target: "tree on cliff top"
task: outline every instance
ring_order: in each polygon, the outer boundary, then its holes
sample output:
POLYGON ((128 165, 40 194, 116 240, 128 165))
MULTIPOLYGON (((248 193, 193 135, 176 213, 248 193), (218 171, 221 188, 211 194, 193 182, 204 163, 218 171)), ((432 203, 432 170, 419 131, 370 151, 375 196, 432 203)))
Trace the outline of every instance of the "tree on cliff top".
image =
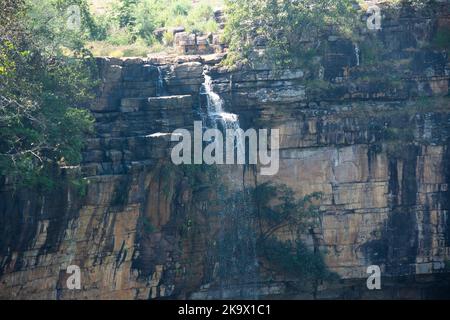
POLYGON ((308 43, 313 38, 317 39, 321 32, 327 30, 336 30, 341 33, 349 33, 357 16, 351 0, 226 0, 228 20, 225 32, 225 37, 230 46, 230 62, 249 59, 256 45, 263 44, 266 48, 263 57, 273 62, 277 65, 287 65, 297 62, 305 51, 312 48, 308 43))
POLYGON ((77 165, 81 159, 81 149, 83 145, 84 135, 92 129, 92 120, 88 111, 79 108, 90 98, 91 82, 91 59, 82 42, 84 29, 76 30, 68 30, 62 21, 66 21, 67 1, 47 1, 36 3, 25 0, 2 0, 0 4, 2 15, 0 22, 0 178, 6 177, 16 185, 38 183, 47 186, 51 185, 50 170, 58 164, 67 165, 77 165))

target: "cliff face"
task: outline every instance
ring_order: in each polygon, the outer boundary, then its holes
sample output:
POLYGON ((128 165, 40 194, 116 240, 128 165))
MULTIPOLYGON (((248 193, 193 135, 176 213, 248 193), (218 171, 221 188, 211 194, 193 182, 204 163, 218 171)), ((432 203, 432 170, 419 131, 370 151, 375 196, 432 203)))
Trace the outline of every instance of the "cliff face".
MULTIPOLYGON (((374 34, 363 30, 361 41, 350 42, 332 34, 326 36, 327 47, 302 68, 277 70, 263 63, 231 71, 219 66, 220 56, 165 57, 157 59, 97 59, 103 84, 91 109, 96 119, 96 136, 88 139, 81 168, 61 168, 58 173, 63 180, 80 172, 88 181, 85 192, 67 183, 53 192, 13 191, 5 184, 0 194, 0 298, 88 299, 92 298, 109 299, 269 297, 305 298, 400 298, 443 297, 448 294, 450 250, 449 184, 450 180, 450 109, 449 90, 450 68, 448 51, 431 46, 437 34, 450 29, 449 6, 441 5, 413 13, 408 10, 387 11, 382 30, 374 34), (246 203, 237 198, 230 202, 227 191, 239 185, 253 186, 269 180, 289 186, 299 198, 317 191, 322 193, 320 225, 304 236, 304 242, 313 249, 324 252, 326 264, 343 279, 333 284, 319 284, 314 291, 291 288, 292 279, 282 273, 254 275, 252 237, 246 228, 246 203), (203 167, 196 169, 172 166, 170 133, 179 128, 192 129, 194 121, 205 112, 204 68, 209 69, 214 91, 224 99, 224 110, 238 114, 242 128, 280 128, 280 171, 275 177, 260 176, 257 169, 221 167, 220 182, 203 167), (366 290, 367 266, 377 264, 383 271, 383 291, 366 290), (82 290, 67 290, 68 265, 78 265, 81 269, 82 290), (224 264, 229 267, 227 287, 222 284, 224 264), (232 240, 225 235, 224 229, 233 231, 232 240), (241 263, 249 268, 234 270, 241 263), (371 61, 374 55, 381 59, 377 62, 371 61), (231 258, 239 260, 226 265, 231 258)), ((276 235, 281 239, 290 239, 288 230, 280 230, 276 235)))

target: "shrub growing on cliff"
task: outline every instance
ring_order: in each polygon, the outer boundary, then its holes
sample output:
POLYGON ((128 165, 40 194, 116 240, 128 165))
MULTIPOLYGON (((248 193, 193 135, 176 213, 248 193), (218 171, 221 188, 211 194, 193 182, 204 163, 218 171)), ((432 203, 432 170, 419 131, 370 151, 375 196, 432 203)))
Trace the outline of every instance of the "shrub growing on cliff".
POLYGON ((266 240, 263 244, 258 246, 258 253, 266 259, 280 271, 284 274, 295 277, 303 282, 308 281, 323 281, 330 280, 336 277, 335 274, 329 271, 327 266, 324 261, 323 256, 320 252, 312 252, 301 240, 284 242, 275 238, 271 238, 266 240))
POLYGON ((303 233, 313 226, 319 214, 318 207, 314 202, 322 197, 320 193, 314 193, 301 199, 296 199, 293 190, 284 185, 275 185, 271 183, 265 183, 256 187, 254 191, 254 198, 256 206, 256 214, 260 222, 260 238, 263 240, 271 238, 277 231, 283 228, 290 227, 297 234, 303 233))
POLYGON ((277 270, 303 281, 314 281, 331 279, 333 275, 328 269, 319 250, 312 251, 300 240, 302 235, 304 235, 314 227, 319 217, 319 211, 316 203, 321 197, 321 193, 314 193, 300 199, 295 198, 293 190, 284 185, 276 185, 269 183, 265 183, 255 188, 254 193, 254 198, 259 231, 259 238, 257 242, 257 253, 261 257, 277 270), (282 241, 277 236, 277 231, 284 231, 288 230, 296 240, 294 241, 282 241))

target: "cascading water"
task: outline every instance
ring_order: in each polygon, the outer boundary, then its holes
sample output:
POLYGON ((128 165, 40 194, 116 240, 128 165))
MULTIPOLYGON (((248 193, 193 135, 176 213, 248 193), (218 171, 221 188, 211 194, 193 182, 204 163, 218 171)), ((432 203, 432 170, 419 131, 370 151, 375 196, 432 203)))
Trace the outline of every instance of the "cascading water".
POLYGON ((164 81, 164 74, 162 68, 159 66, 157 67, 158 71, 158 77, 156 85, 156 96, 160 97, 163 96, 167 95, 167 92, 164 81))
POLYGON ((243 153, 245 146, 241 142, 241 135, 239 119, 238 115, 231 113, 225 112, 223 108, 224 102, 222 98, 213 90, 213 84, 211 76, 207 75, 207 70, 205 70, 204 75, 205 82, 202 87, 202 93, 206 95, 207 102, 206 111, 207 111, 206 115, 203 119, 207 126, 214 128, 219 128, 219 124, 224 130, 233 130, 237 133, 238 137, 236 147, 237 153, 243 153))
POLYGON ((360 66, 360 49, 358 45, 359 44, 355 44, 355 48, 356 64, 358 66, 360 66))
POLYGON ((204 75, 205 81, 203 85, 203 91, 207 98, 207 113, 211 120, 217 123, 219 121, 226 125, 226 128, 232 129, 238 127, 239 129, 239 124, 238 117, 236 114, 224 112, 223 107, 224 102, 218 94, 213 91, 213 85, 212 78, 205 71, 204 75))
MULTIPOLYGON (((227 190, 217 190, 223 210, 220 214, 221 229, 216 240, 217 246, 215 255, 217 259, 217 275, 220 285, 220 292, 217 298, 231 298, 254 299, 258 297, 257 283, 258 265, 256 254, 256 235, 254 229, 254 220, 250 193, 243 185, 242 177, 244 170, 244 165, 220 166, 218 172, 229 182, 227 190)), ((207 128, 217 128, 223 130, 240 130, 239 116, 224 111, 224 101, 213 89, 213 82, 206 69, 204 75, 205 81, 201 92, 206 96, 206 114, 202 117, 207 128)), ((238 153, 245 151, 245 146, 241 142, 239 133, 235 149, 238 153)))

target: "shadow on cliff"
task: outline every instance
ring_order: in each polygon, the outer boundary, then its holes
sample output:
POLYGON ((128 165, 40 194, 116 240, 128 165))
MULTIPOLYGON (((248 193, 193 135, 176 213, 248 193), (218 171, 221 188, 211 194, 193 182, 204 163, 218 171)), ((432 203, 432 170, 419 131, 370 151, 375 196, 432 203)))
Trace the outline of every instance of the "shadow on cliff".
POLYGON ((83 202, 83 196, 69 184, 66 170, 62 170, 57 176, 57 185, 52 190, 43 190, 26 188, 18 190, 0 190, 0 256, 6 257, 0 267, 0 275, 6 272, 20 271, 23 267, 27 267, 24 255, 31 250, 37 250, 37 257, 35 261, 37 263, 40 255, 57 251, 69 226, 69 222, 77 217, 83 202), (18 256, 13 257, 14 253, 18 256))
POLYGON ((383 226, 380 239, 370 241, 364 244, 361 249, 367 260, 367 265, 384 265, 386 273, 392 276, 415 273, 414 264, 415 263, 418 249, 418 240, 417 219, 415 210, 417 189, 416 172, 417 158, 419 155, 420 150, 418 146, 411 145, 403 146, 403 152, 401 158, 394 156, 389 156, 389 182, 388 186, 389 210, 388 217, 383 226))

